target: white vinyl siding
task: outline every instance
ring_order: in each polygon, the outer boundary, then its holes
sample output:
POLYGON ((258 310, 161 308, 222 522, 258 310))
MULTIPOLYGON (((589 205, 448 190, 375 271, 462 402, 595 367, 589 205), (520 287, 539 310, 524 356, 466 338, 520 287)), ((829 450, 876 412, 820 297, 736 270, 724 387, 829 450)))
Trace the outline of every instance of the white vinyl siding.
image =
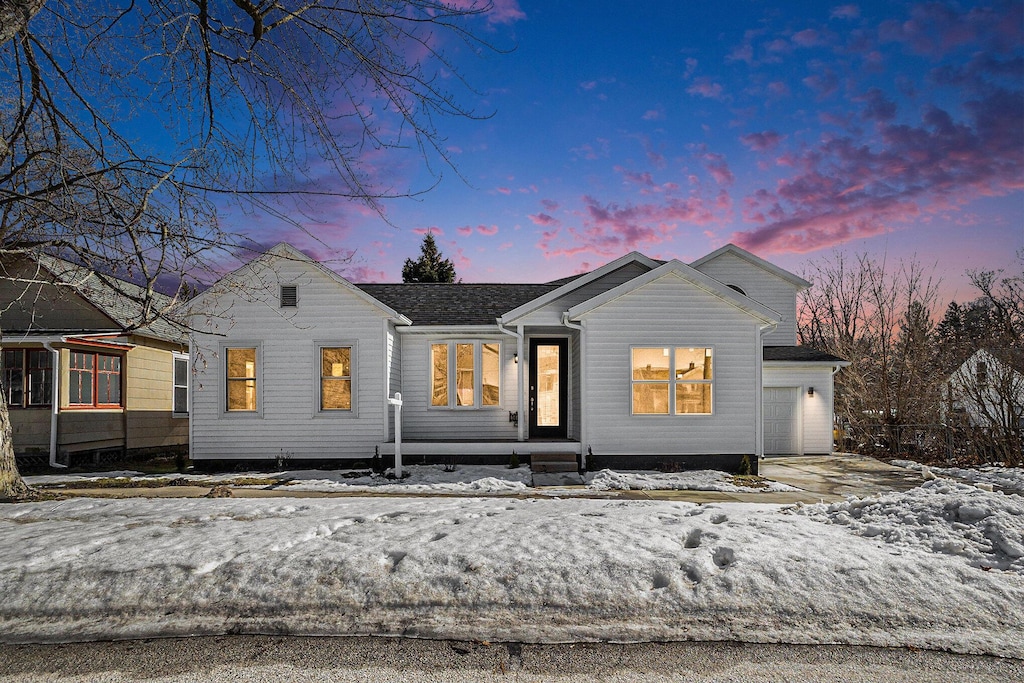
POLYGON ((546 325, 551 326, 561 326, 562 313, 572 307, 610 290, 649 271, 645 265, 633 262, 617 269, 598 279, 574 290, 518 320, 515 324, 524 324, 530 326, 546 325))
POLYGON ((587 331, 586 392, 582 409, 586 412, 587 440, 595 455, 666 454, 754 454, 757 433, 756 416, 759 321, 678 276, 669 274, 583 315, 587 331), (709 415, 689 415, 684 419, 666 420, 663 416, 631 415, 631 347, 661 347, 669 339, 676 347, 714 348, 714 413, 709 415))
POLYGON ((750 298, 770 308, 781 316, 781 320, 776 329, 765 336, 764 341, 765 346, 794 346, 797 340, 796 319, 796 301, 798 288, 792 283, 732 253, 723 253, 716 258, 700 265, 697 270, 725 284, 739 287, 750 298))
MULTIPOLYGON (((246 291, 244 295, 224 294, 214 302, 215 310, 228 310, 232 319, 209 331, 227 335, 226 341, 220 336, 195 334, 197 367, 192 393, 192 457, 197 459, 318 458, 372 458, 387 428, 384 327, 387 314, 307 262, 279 258, 270 266, 265 265, 255 274, 239 273, 246 283, 267 282, 264 291, 246 291), (260 404, 259 419, 237 419, 222 410, 224 367, 221 346, 251 346, 252 340, 260 340, 258 391, 260 404), (319 411, 320 360, 313 339, 324 345, 354 345, 357 353, 352 366, 354 394, 353 411, 319 411), (279 282, 297 284, 302 294, 300 306, 282 309, 278 306, 279 282)), ((194 325, 205 319, 197 314, 194 325)))

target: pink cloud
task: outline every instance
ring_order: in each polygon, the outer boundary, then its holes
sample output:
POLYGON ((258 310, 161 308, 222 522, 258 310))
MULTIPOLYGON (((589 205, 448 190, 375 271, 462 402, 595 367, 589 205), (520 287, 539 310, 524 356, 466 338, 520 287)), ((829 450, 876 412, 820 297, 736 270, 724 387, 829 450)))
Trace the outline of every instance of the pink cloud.
POLYGON ((846 4, 833 8, 830 14, 830 18, 845 19, 854 19, 860 16, 860 8, 854 4, 846 4))
POLYGON ((429 227, 423 227, 415 228, 411 231, 415 234, 420 235, 425 235, 428 233, 439 236, 444 235, 444 231, 440 228, 436 226, 431 226, 429 227))
POLYGON ((583 90, 588 91, 592 90, 598 86, 597 81, 588 81, 580 83, 579 87, 583 90))
POLYGON ((634 184, 649 187, 654 187, 654 182, 650 172, 642 172, 631 171, 620 166, 615 166, 614 170, 622 175, 625 180, 634 184))
POLYGON ((770 94, 776 97, 788 97, 791 92, 789 87, 785 82, 779 81, 774 81, 769 83, 767 87, 770 94))
POLYGON ((345 268, 342 274, 348 281, 355 283, 379 283, 388 281, 388 276, 384 271, 367 266, 355 266, 345 268))
POLYGON ((498 187, 497 186, 496 191, 504 195, 510 195, 512 194, 512 190, 510 188, 506 187, 498 187))
POLYGON ((734 182, 734 176, 729 167, 724 155, 710 152, 706 152, 700 155, 700 158, 705 167, 718 184, 728 186, 734 182))
POLYGON ((492 236, 498 233, 499 229, 496 225, 487 226, 483 225, 478 225, 476 229, 479 234, 487 236, 492 236))
MULTIPOLYGON (((828 137, 790 160, 797 173, 779 182, 774 191, 761 190, 744 199, 744 217, 762 227, 734 233, 730 239, 741 246, 763 252, 807 252, 882 233, 937 211, 956 211, 979 197, 1000 196, 1024 189, 1024 128, 1020 124, 1020 112, 1024 110, 1024 93, 993 89, 986 97, 965 103, 966 120, 956 121, 945 111, 934 106, 926 109, 918 126, 881 121, 876 125, 877 144, 869 145, 852 136, 828 137)), ((874 106, 871 101, 863 100, 865 112, 874 106)))
POLYGON ((560 225, 560 221, 545 213, 540 213, 536 214, 531 214, 527 217, 535 224, 543 227, 560 225))
POLYGON ((559 202, 549 199, 543 199, 540 203, 546 210, 550 211, 554 211, 558 210, 559 206, 559 202))
POLYGON ((642 119, 648 121, 663 120, 665 117, 665 113, 661 108, 657 109, 648 110, 643 114, 642 119))
POLYGON ((464 11, 482 10, 489 24, 507 24, 526 19, 526 15, 520 7, 517 0, 490 0, 489 5, 479 0, 444 0, 441 6, 445 6, 464 11))
POLYGON ((456 229, 458 233, 463 236, 470 236, 473 232, 473 228, 469 226, 463 226, 456 229))
POLYGON ((798 32, 793 35, 792 38, 793 43, 801 47, 813 47, 821 44, 822 37, 818 30, 809 28, 798 32))
POLYGON ((514 242, 504 242, 499 245, 498 248, 499 251, 504 251, 510 249, 514 246, 514 242))
POLYGON ((750 134, 742 136, 739 140, 746 146, 754 151, 763 152, 774 150, 782 140, 783 136, 774 131, 769 130, 750 134))
POLYGON ((723 85, 713 82, 706 78, 699 78, 685 91, 692 95, 697 95, 705 98, 719 100, 723 99, 723 85))

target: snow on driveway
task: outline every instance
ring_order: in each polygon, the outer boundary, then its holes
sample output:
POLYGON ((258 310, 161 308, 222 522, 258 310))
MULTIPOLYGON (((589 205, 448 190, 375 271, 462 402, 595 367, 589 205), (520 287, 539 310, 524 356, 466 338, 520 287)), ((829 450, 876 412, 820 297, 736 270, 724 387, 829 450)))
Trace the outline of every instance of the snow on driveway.
POLYGON ((527 642, 705 640, 909 646, 1024 658, 1024 498, 946 481, 932 481, 915 490, 827 505, 786 506, 621 500, 482 498, 192 499, 70 500, 0 506, 0 641, 52 641, 233 633, 366 634, 527 642))

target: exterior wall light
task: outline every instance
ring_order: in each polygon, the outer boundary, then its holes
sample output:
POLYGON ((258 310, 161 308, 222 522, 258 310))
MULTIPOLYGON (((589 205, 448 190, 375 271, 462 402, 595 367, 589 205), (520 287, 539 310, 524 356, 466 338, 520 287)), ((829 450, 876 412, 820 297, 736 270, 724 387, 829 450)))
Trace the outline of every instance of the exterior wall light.
POLYGON ((514 353, 513 356, 513 360, 515 364, 518 364, 519 360, 518 355, 518 353, 514 353))
POLYGON ((813 397, 815 392, 813 385, 808 388, 807 394, 808 396, 813 397))

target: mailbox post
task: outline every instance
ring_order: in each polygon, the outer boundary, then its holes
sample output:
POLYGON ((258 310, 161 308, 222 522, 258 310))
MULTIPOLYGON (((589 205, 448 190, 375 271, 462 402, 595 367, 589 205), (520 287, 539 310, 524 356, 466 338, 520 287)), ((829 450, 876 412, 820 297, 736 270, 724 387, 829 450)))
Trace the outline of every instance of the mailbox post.
POLYGON ((401 414, 403 402, 401 393, 397 391, 393 398, 389 398, 389 404, 395 406, 394 426, 395 440, 395 474, 397 479, 401 480, 403 474, 402 469, 401 440, 401 414))

